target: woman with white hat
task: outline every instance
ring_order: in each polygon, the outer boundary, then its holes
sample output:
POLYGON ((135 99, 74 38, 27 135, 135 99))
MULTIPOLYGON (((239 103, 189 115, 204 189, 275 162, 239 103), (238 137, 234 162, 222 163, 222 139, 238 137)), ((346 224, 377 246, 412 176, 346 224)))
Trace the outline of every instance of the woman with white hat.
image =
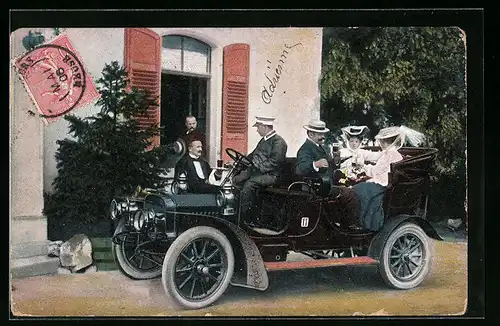
POLYGON ((376 231, 382 226, 384 218, 382 207, 382 201, 385 190, 388 184, 388 174, 390 171, 391 164, 402 160, 403 158, 398 151, 406 142, 413 146, 417 146, 423 142, 424 138, 423 134, 415 130, 402 126, 396 126, 383 129, 374 137, 379 143, 382 150, 381 154, 376 164, 372 166, 366 165, 366 174, 371 178, 365 182, 354 185, 353 188, 358 196, 360 203, 361 219, 361 223, 364 228, 376 231))
POLYGON ((364 164, 366 161, 375 163, 381 155, 381 152, 376 152, 360 148, 362 141, 366 139, 366 135, 369 131, 368 126, 348 126, 341 129, 342 133, 342 137, 345 147, 340 149, 340 154, 341 162, 340 169, 348 177, 355 174, 354 172, 363 170, 364 164))

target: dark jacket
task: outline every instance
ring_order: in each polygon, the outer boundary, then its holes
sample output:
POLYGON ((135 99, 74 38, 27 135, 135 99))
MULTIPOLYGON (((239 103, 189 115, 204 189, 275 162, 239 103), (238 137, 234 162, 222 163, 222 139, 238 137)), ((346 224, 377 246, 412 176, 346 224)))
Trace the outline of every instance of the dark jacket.
POLYGON ((212 170, 208 162, 204 159, 200 157, 198 160, 200 162, 203 172, 205 178, 203 179, 199 177, 196 171, 194 164, 194 160, 188 153, 180 159, 176 165, 175 170, 175 178, 177 181, 179 176, 183 171, 186 175, 188 187, 188 192, 201 193, 213 192, 216 191, 216 187, 205 182, 208 178, 212 170))
POLYGON ((323 147, 319 146, 309 139, 307 139, 299 149, 297 153, 296 167, 296 171, 297 175, 301 176, 314 177, 319 177, 327 175, 331 178, 333 174, 333 170, 331 162, 331 157, 323 147), (313 167, 313 162, 321 159, 327 159, 329 162, 329 168, 320 168, 318 172, 315 171, 313 167))
POLYGON ((253 152, 248 155, 248 157, 254 164, 254 169, 257 173, 278 176, 282 173, 282 169, 286 158, 287 144, 283 138, 277 134, 264 141, 264 137, 260 140, 253 152))

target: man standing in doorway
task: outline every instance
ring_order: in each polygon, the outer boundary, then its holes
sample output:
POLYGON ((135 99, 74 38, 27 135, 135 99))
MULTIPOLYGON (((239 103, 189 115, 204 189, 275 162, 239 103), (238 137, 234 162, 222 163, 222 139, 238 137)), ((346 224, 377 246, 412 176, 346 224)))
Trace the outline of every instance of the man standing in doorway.
POLYGON ((235 184, 241 186, 240 198, 241 208, 241 215, 247 225, 252 227, 256 226, 253 216, 257 213, 254 208, 256 201, 256 194, 257 190, 264 187, 273 185, 275 183, 282 172, 282 167, 286 158, 287 144, 283 138, 276 133, 273 126, 275 118, 262 116, 257 116, 256 121, 253 127, 257 127, 258 134, 262 137, 256 147, 248 156, 253 165, 234 177, 233 182, 235 184))
POLYGON ((205 136, 203 132, 199 129, 197 127, 197 122, 196 117, 190 115, 186 117, 185 122, 185 126, 186 128, 181 138, 185 140, 187 145, 188 144, 188 140, 191 140, 196 139, 200 141, 205 148, 207 145, 205 141, 205 136))

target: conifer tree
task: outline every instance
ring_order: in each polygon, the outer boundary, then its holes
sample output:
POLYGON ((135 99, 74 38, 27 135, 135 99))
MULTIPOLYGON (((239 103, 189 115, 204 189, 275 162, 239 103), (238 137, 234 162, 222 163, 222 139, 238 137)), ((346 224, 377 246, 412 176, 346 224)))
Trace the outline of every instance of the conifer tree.
POLYGON ((153 126, 146 129, 139 126, 136 116, 147 116, 147 108, 155 103, 156 99, 152 99, 147 93, 134 88, 128 89, 129 80, 126 70, 115 61, 105 65, 98 83, 100 98, 97 103, 101 111, 93 116, 82 118, 70 114, 63 118, 69 122, 69 134, 73 137, 56 141, 59 146, 56 156, 58 174, 53 183, 53 192, 45 194, 44 214, 50 218, 82 222, 86 223, 108 218, 108 208, 113 196, 130 195, 139 184, 151 187, 161 182, 158 176, 161 171, 159 164, 164 152, 162 148, 156 147, 150 150, 153 135, 158 134, 160 130, 158 126, 153 126))

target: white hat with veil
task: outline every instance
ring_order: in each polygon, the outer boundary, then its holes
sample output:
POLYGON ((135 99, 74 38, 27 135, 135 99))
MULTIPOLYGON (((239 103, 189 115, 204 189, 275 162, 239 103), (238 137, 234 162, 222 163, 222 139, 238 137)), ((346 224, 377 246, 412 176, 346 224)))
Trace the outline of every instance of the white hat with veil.
POLYGON ((405 126, 391 126, 393 127, 382 128, 379 132, 375 137, 376 140, 392 138, 395 137, 392 143, 389 147, 394 146, 398 149, 402 147, 406 142, 415 147, 421 145, 425 140, 425 135, 420 132, 405 126))

